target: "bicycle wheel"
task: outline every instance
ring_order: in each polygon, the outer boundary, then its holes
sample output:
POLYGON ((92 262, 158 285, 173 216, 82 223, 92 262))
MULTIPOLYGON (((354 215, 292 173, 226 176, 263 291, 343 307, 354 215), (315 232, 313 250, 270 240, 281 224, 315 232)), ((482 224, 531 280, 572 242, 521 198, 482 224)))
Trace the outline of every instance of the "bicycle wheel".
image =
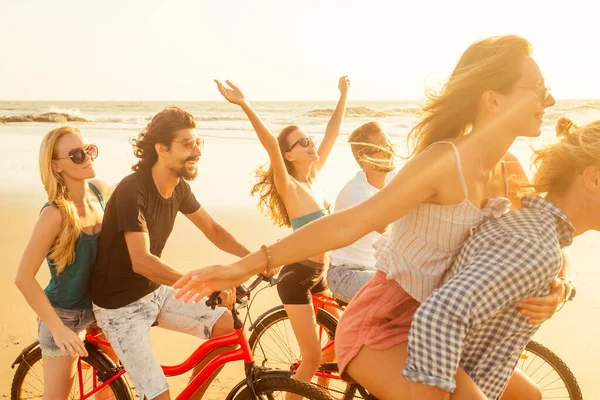
MULTIPOLYGON (((293 370, 297 369, 301 359, 299 347, 285 309, 281 308, 273 311, 262 319, 255 322, 255 327, 249 340, 249 345, 256 364, 272 369, 293 370)), ((312 383, 321 388, 335 398, 341 398, 345 400, 359 399, 364 398, 349 384, 341 380, 337 371, 337 363, 325 363, 318 371, 331 375, 332 379, 313 377, 312 383)), ((321 347, 325 348, 334 338, 338 322, 335 317, 323 309, 318 309, 317 320, 321 342, 321 347)), ((323 352, 325 356, 333 350, 332 346, 323 352)))
MULTIPOLYGON (((14 376, 11 389, 11 400, 19 400, 42 399, 44 390, 43 369, 43 364, 41 348, 37 348, 28 353, 19 364, 14 376)), ((96 351, 89 352, 89 356, 81 359, 82 363, 82 372, 84 393, 90 392, 93 387, 93 381, 94 371, 96 371, 98 377, 109 373, 115 366, 113 362, 104 354, 96 351)), ((93 398, 100 400, 107 398, 119 400, 129 400, 134 398, 123 375, 113 382, 107 387, 95 394, 93 398)), ((80 389, 79 380, 76 374, 72 389, 69 395, 70 400, 80 399, 80 389)))
MULTIPOLYGON (((255 383, 254 388, 259 399, 266 399, 270 400, 281 399, 285 399, 287 394, 294 394, 302 396, 304 399, 315 400, 334 400, 319 388, 314 385, 291 378, 264 378, 255 383)), ((235 396, 234 400, 249 400, 253 399, 250 388, 246 387, 239 393, 235 396)))
POLYGON ((542 391, 544 399, 560 399, 583 400, 581 390, 573 374, 566 364, 555 354, 547 348, 540 344, 534 341, 530 341, 526 347, 517 366, 520 369, 535 382, 542 391))

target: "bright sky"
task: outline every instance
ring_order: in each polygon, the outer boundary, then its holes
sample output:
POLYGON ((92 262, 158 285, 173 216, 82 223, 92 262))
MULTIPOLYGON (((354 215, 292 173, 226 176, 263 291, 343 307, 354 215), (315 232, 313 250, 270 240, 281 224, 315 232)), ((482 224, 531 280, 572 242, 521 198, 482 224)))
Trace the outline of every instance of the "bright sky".
POLYGON ((597 30, 598 8, 594 1, 514 0, 398 1, 356 0, 201 0, 85 1, 3 0, 0 4, 0 100, 211 100, 220 98, 212 79, 230 79, 244 90, 248 98, 258 100, 335 100, 337 96, 337 78, 344 73, 352 79, 352 99, 362 100, 417 99, 423 97, 424 87, 434 85, 449 74, 463 51, 474 41, 491 35, 512 33, 524 36, 533 43, 536 58, 556 98, 600 98, 600 53, 598 49, 600 35, 597 30))

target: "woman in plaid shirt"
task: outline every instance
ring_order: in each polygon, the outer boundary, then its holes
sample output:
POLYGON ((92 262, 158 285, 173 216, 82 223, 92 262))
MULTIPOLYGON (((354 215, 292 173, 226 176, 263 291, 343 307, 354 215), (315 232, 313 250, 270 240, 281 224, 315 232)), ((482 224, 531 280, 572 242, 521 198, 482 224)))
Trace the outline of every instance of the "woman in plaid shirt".
POLYGON ((521 299, 533 296, 543 296, 562 265, 561 249, 571 244, 573 238, 589 230, 600 230, 600 120, 579 128, 565 117, 557 122, 557 132, 562 140, 535 153, 535 159, 538 169, 532 186, 536 193, 546 196, 523 196, 522 208, 509 212, 498 219, 485 221, 471 238, 467 240, 450 271, 450 279, 421 305, 414 317, 410 333, 407 364, 403 374, 406 379, 419 384, 413 386, 413 398, 448 399, 456 384, 455 377, 459 365, 474 381, 488 399, 508 398, 508 394, 503 392, 522 351, 539 326, 531 324, 518 310, 521 299))

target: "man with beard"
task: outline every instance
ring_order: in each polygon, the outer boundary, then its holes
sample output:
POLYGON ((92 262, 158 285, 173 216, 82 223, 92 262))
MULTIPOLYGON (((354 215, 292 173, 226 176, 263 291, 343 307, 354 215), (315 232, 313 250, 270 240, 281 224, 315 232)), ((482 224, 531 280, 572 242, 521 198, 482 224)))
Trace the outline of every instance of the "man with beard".
MULTIPOLYGON (((359 204, 378 192, 387 183, 394 177, 394 147, 377 122, 369 122, 354 130, 348 139, 354 156, 361 169, 342 189, 337 198, 334 210, 339 211, 359 204)), ((333 251, 331 255, 331 266, 327 274, 327 283, 335 297, 346 302, 350 301, 363 285, 375 275, 375 250, 372 245, 380 238, 386 227, 382 227, 380 231, 370 233, 349 246, 333 251)))
MULTIPOLYGON (((233 333, 233 318, 227 309, 235 300, 235 288, 221 293, 223 307, 212 310, 202 302, 187 304, 175 299, 171 285, 184 275, 161 259, 161 253, 172 230, 177 213, 181 212, 200 229, 212 243, 225 252, 242 257, 250 252, 235 237, 213 220, 197 201, 187 181, 192 180, 198 175, 197 163, 202 153, 203 139, 196 135, 194 116, 177 107, 168 107, 159 112, 133 142, 135 156, 140 160, 132 168, 134 173, 124 178, 116 188, 108 202, 99 239, 97 257, 92 273, 91 284, 91 295, 95 317, 99 326, 104 332, 134 384, 139 397, 169 399, 169 388, 163 372, 151 346, 149 330, 152 325, 193 335, 204 339, 233 333)), ((194 369, 194 375, 219 352, 214 352, 194 369)), ((209 383, 208 381, 196 396, 201 397, 209 383)))

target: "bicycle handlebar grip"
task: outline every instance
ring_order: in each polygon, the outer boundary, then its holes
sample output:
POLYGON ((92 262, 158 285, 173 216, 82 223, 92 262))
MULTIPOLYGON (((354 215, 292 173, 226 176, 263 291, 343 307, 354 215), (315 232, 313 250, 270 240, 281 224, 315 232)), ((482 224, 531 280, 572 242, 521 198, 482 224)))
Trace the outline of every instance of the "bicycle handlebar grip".
POLYGON ((205 304, 209 307, 210 307, 214 310, 217 306, 221 304, 221 298, 217 296, 219 296, 221 292, 219 290, 218 292, 214 292, 210 295, 205 304))
POLYGON ((237 287, 236 288, 236 298, 240 299, 241 298, 245 297, 248 293, 247 289, 243 286, 239 286, 237 287))

